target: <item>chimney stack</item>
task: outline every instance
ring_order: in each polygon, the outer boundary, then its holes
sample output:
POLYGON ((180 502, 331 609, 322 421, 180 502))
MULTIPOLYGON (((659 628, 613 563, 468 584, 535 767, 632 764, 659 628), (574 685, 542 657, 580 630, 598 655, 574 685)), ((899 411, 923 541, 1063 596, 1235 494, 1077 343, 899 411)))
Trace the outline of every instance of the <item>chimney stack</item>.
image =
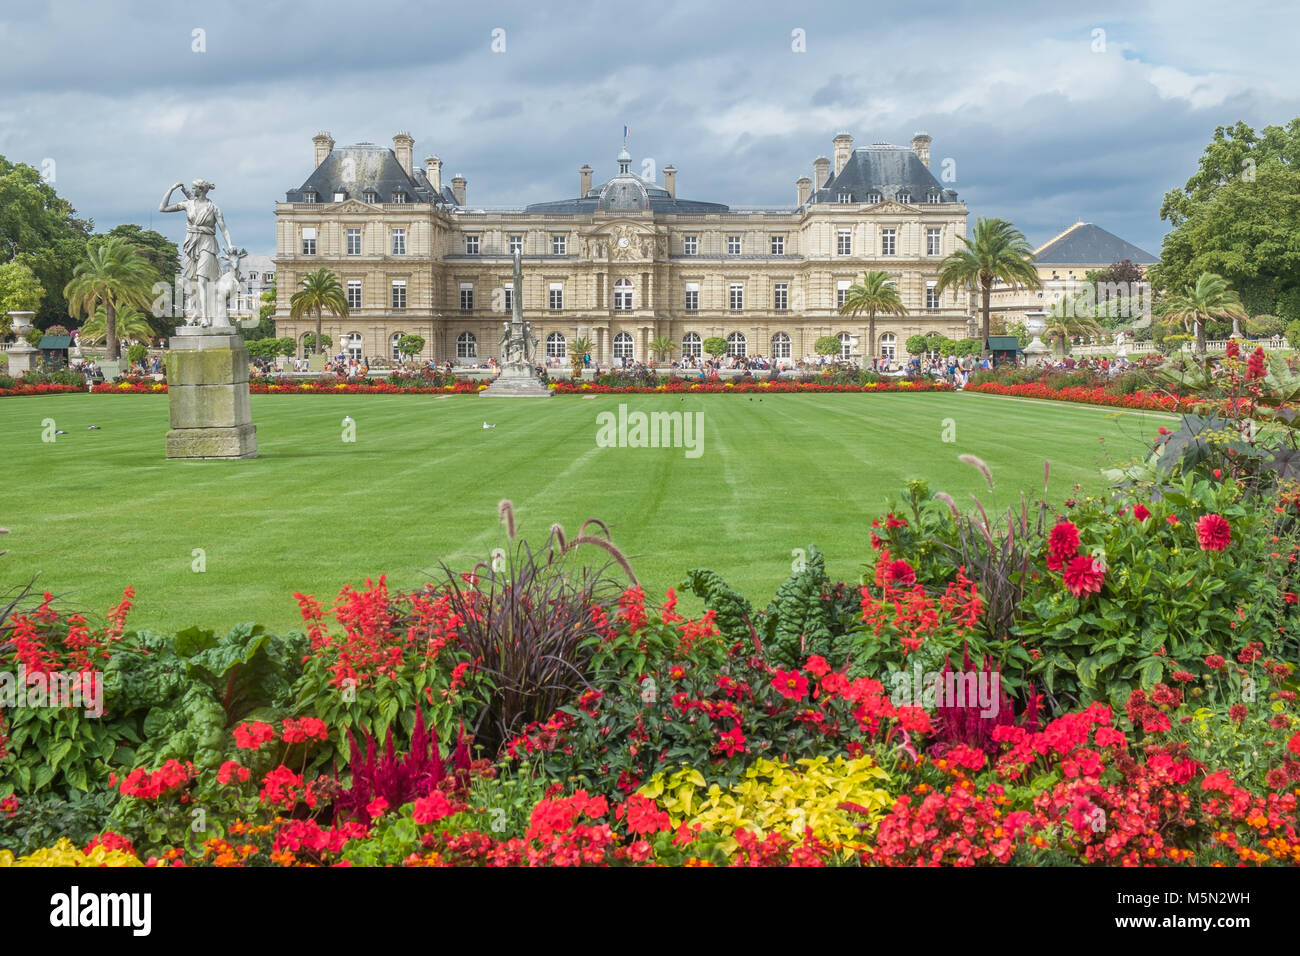
POLYGON ((318 168, 321 164, 330 154, 335 144, 334 140, 328 131, 320 131, 313 138, 314 148, 314 168, 318 168))
POLYGON ((813 163, 814 169, 813 186, 814 190, 823 188, 829 180, 830 174, 830 160, 824 156, 820 156, 813 163))
POLYGON ((671 197, 675 198, 675 181, 676 171, 675 167, 670 164, 664 167, 664 178, 665 188, 671 197))
POLYGON ((846 133, 841 133, 833 138, 834 152, 834 173, 838 176, 847 163, 851 155, 853 139, 851 135, 846 133))
POLYGON ((436 195, 441 195, 442 190, 441 173, 442 162, 437 156, 430 156, 425 159, 426 176, 433 191, 436 195))
POLYGON ((924 164, 928 169, 930 166, 930 147, 932 139, 929 135, 923 132, 917 132, 911 140, 911 149, 924 164))
POLYGON ((466 201, 466 191, 467 181, 462 175, 458 174, 451 180, 453 194, 457 205, 464 208, 466 201))
POLYGON ((799 178, 796 182, 797 205, 802 206, 807 203, 810 197, 811 189, 811 180, 805 176, 799 178))
POLYGON ((413 151, 414 139, 406 132, 400 132, 393 137, 394 151, 397 159, 408 176, 413 176, 413 151))
POLYGON ((592 187, 592 178, 593 170, 589 165, 585 164, 580 168, 580 185, 579 198, 585 197, 592 187))

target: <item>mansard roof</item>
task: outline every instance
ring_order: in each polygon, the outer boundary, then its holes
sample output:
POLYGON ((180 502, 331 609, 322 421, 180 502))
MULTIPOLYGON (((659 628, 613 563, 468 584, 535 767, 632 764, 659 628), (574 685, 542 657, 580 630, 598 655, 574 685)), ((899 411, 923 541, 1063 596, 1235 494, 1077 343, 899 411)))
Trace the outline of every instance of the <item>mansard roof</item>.
POLYGON ((415 169, 413 175, 408 175, 391 148, 366 143, 333 150, 299 189, 286 191, 287 202, 303 202, 305 193, 314 192, 318 202, 330 202, 335 193, 341 192, 348 198, 365 199, 366 192, 373 191, 382 203, 391 202, 393 193, 404 192, 409 203, 454 202, 450 188, 444 187, 441 194, 435 194, 422 169, 415 169))
POLYGON ((853 149, 843 169, 820 189, 813 191, 809 202, 837 203, 841 194, 848 194, 850 202, 858 203, 867 202, 870 195, 877 194, 882 199, 899 199, 900 195, 909 195, 912 203, 925 203, 931 193, 938 193, 942 202, 958 202, 955 190, 944 188, 927 167, 910 148, 884 143, 853 149))
POLYGON ((1158 262, 1158 258, 1093 223, 1077 222, 1035 251, 1034 260, 1037 265, 1084 265, 1104 267, 1126 259, 1138 265, 1149 265, 1158 262))

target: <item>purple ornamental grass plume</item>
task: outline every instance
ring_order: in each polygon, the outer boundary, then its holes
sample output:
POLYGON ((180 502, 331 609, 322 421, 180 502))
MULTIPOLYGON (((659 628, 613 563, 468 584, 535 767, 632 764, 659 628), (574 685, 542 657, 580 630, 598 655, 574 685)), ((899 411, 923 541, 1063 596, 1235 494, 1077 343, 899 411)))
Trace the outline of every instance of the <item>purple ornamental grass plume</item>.
POLYGON ((958 456, 958 460, 975 468, 983 475, 990 490, 994 489, 994 483, 992 478, 991 471, 985 462, 976 456, 969 454, 963 454, 958 456))

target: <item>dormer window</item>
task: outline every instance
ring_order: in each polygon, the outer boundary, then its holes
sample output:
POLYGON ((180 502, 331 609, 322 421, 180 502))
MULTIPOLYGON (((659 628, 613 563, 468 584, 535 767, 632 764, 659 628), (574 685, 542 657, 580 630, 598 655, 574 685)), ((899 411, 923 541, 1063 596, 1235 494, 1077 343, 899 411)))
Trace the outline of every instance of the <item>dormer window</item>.
POLYGON ((937 190, 933 190, 928 195, 927 202, 933 204, 937 204, 941 202, 941 193, 937 190))
POLYGON ((879 192, 874 192, 874 191, 867 194, 867 202, 871 204, 880 203, 883 197, 879 192))
POLYGON ((841 191, 838 195, 838 203, 845 204, 851 203, 852 200, 850 191, 841 191))
POLYGON ((333 194, 333 202, 343 202, 346 198, 346 193, 340 190, 336 190, 333 194))
POLYGON ((308 190, 303 193, 303 201, 306 203, 317 203, 317 194, 313 191, 308 190))
POLYGON ((912 204, 912 195, 908 192, 904 191, 899 193, 897 198, 899 203, 906 204, 912 204))
POLYGON ((379 196, 377 192, 373 190, 366 190, 364 194, 364 198, 367 203, 374 204, 379 204, 379 196))
POLYGON ((392 194, 392 203, 397 204, 405 204, 408 200, 406 192, 397 191, 392 194))

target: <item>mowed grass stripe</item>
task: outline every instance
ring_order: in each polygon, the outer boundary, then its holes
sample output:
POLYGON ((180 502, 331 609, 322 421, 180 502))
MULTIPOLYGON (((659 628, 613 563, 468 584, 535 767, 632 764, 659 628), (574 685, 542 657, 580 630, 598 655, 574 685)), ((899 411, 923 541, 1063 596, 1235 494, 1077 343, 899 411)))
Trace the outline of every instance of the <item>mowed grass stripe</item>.
POLYGON ((59 396, 0 400, 0 442, 6 465, 0 496, 0 525, 10 528, 0 582, 13 585, 39 572, 41 585, 99 613, 117 601, 124 584, 137 587, 136 625, 167 631, 197 623, 219 628, 248 619, 282 629, 297 624, 295 590, 331 599, 341 585, 386 573, 393 587, 417 586, 440 560, 464 569, 504 542, 495 509, 503 497, 514 501, 521 534, 539 547, 555 521, 573 535, 586 517, 604 519, 652 593, 676 584, 689 566, 712 567, 759 604, 790 571, 792 549, 818 543, 834 576, 854 580, 868 552, 869 521, 915 476, 967 503, 972 493, 1003 507, 1040 488, 1043 459, 1052 461, 1052 495, 1064 499, 1076 483, 1093 492, 1104 488, 1096 468, 1106 461, 1098 436, 1117 460, 1141 454, 1160 416, 1106 409, 1102 415, 1080 415, 1079 406, 1012 403, 974 394, 758 395, 643 395, 513 400, 431 396, 252 396, 262 458, 246 462, 166 462, 162 457, 168 414, 165 396, 59 396), (633 411, 704 412, 703 456, 689 460, 682 449, 597 448, 597 414, 622 405, 633 411), (976 470, 956 461, 959 453, 976 454, 992 467, 998 488, 990 494, 976 470), (48 417, 68 433, 52 444, 41 442, 42 420, 48 417), (356 443, 341 441, 344 415, 356 420, 356 443), (942 442, 943 422, 955 422, 957 442, 942 442), (204 573, 192 571, 193 550, 207 554, 204 573))

